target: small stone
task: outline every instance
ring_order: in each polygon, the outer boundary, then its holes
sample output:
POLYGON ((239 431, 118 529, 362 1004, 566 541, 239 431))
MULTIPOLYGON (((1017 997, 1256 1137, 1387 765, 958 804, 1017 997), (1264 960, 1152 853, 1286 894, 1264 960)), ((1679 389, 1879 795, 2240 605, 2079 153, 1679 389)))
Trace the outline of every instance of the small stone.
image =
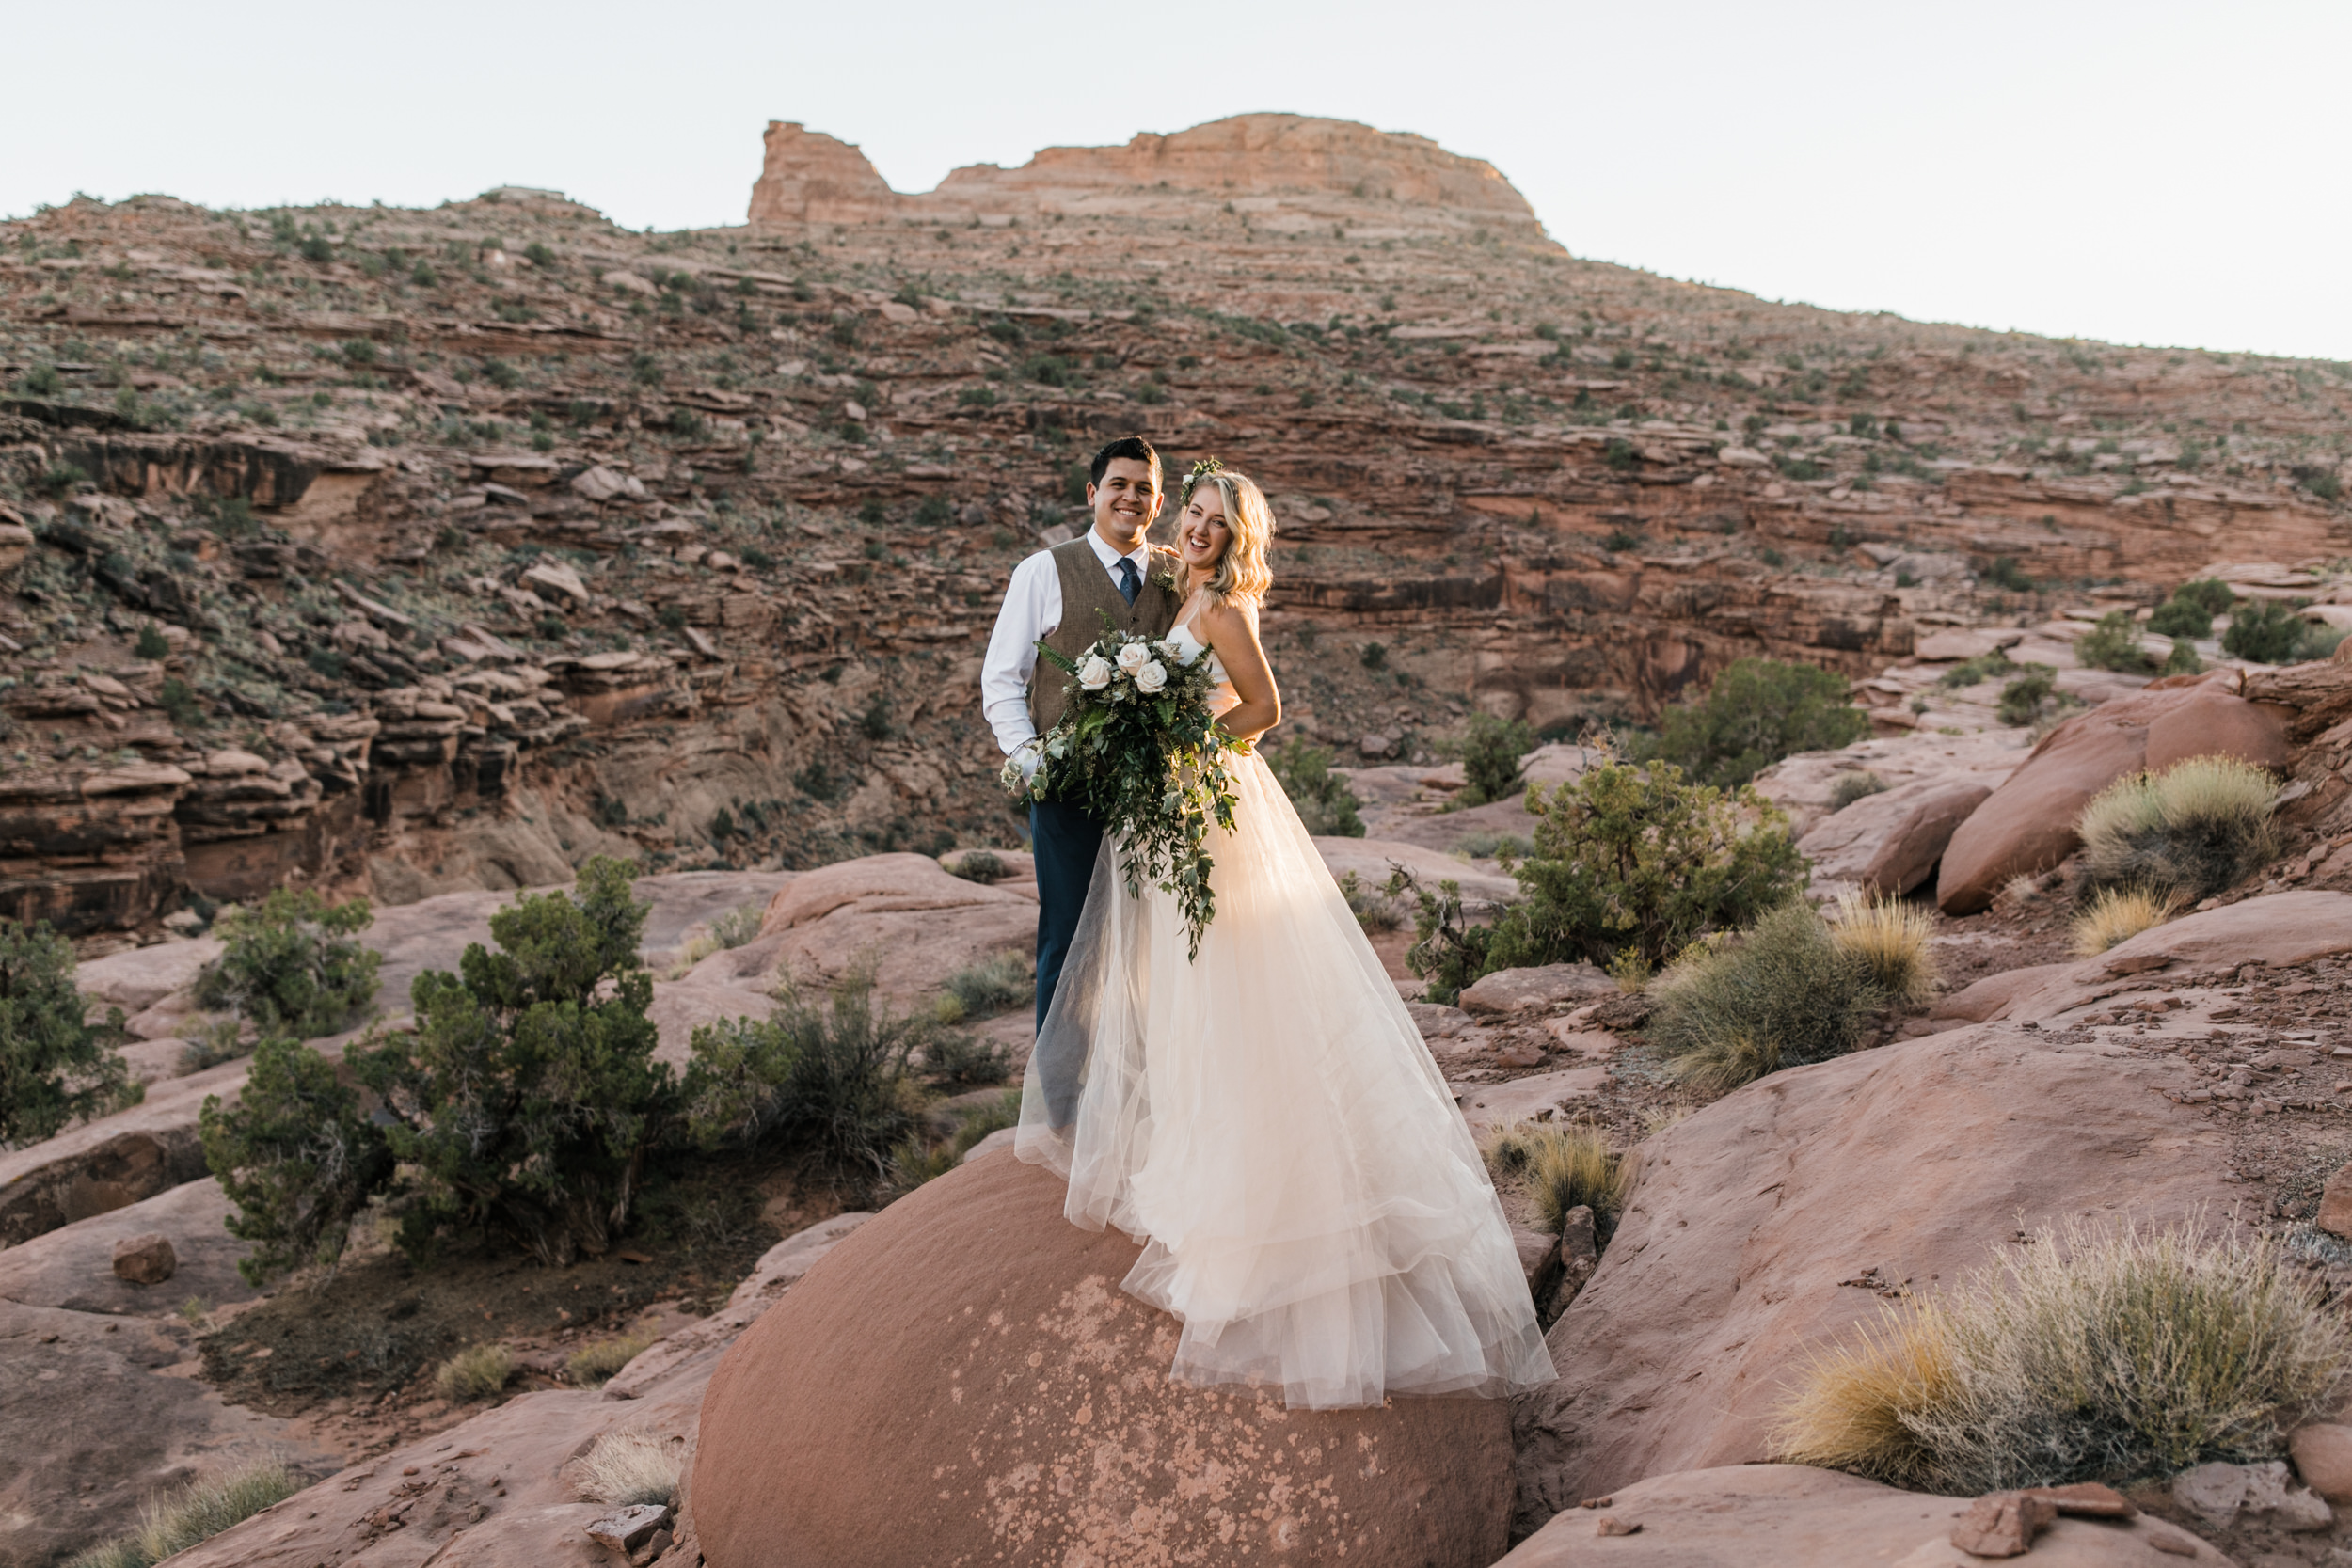
POLYGON ((670 1507, 660 1504, 643 1504, 623 1508, 598 1518, 585 1528, 591 1541, 626 1556, 632 1554, 668 1523, 671 1517, 670 1507))
POLYGON ((2330 1423, 2312 1423, 2297 1429, 2288 1440, 2295 1469, 2306 1485, 2320 1496, 2332 1501, 2352 1500, 2352 1426, 2330 1423))
POLYGON ((2139 1511, 2126 1497, 2112 1488, 2094 1482, 2080 1482, 2060 1486, 2026 1488, 2027 1496, 2053 1503, 2060 1514, 2094 1518, 2126 1519, 2136 1516, 2139 1511))
POLYGON ((1979 1557, 2003 1558, 2024 1555, 2030 1547, 2034 1537, 2056 1521, 2059 1511, 2056 1502, 2026 1493, 1994 1493, 1978 1498, 1948 1536, 1952 1545, 1979 1557))
POLYGON ((2342 1237, 2352 1237, 2352 1163, 2348 1163, 2330 1176, 2323 1190, 2315 1223, 2318 1228, 2342 1237))
POLYGON ((1598 1497, 1581 1499, 1578 1506, 1588 1510, 1612 1506, 1613 1500, 1612 1497, 1605 1496, 1598 1497))
POLYGON ((177 1268, 176 1254, 168 1236, 156 1232, 126 1237, 115 1243, 112 1254, 112 1272, 119 1278, 135 1284, 149 1285, 160 1284, 171 1278, 177 1268))
POLYGON ((1617 1537, 1629 1536, 1639 1533, 1643 1527, 1639 1522, 1621 1520, 1612 1515, 1603 1514, 1597 1519, 1596 1535, 1601 1537, 1617 1537))

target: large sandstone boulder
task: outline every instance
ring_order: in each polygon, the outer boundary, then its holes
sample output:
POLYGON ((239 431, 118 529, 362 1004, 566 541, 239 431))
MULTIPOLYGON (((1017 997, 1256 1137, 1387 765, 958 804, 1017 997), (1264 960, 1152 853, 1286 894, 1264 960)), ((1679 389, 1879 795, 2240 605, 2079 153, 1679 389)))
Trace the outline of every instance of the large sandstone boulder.
MULTIPOLYGON (((1950 1528, 1967 1510, 1969 1500, 1907 1492, 1840 1473, 1788 1464, 1704 1468, 1655 1477, 1617 1490, 1605 1509, 1564 1512, 1505 1558, 1496 1568, 1581 1568, 1602 1563, 1638 1568, 1826 1568, 1830 1565, 1978 1563, 1948 1546, 1950 1528), (1602 1518, 1639 1529, 1624 1535, 1602 1534, 1602 1518)), ((2170 1568, 2198 1563, 2226 1568, 2227 1557, 2185 1529, 2144 1514, 2124 1522, 2063 1517, 2034 1539, 2029 1552, 2033 1568, 2170 1568)))
POLYGON ((2288 710, 2276 705, 2248 701, 2208 685, 2191 689, 2185 700, 2152 721, 2148 728, 2145 766, 2158 771, 2181 761, 2203 755, 2229 755, 2284 774, 2293 765, 2295 753, 2287 736, 2288 710))
POLYGON ((2172 1069, 2100 1045, 2058 1046, 2006 1024, 1947 1032, 1772 1075, 1692 1116, 1645 1144, 1639 1183, 1598 1270, 1548 1336, 1561 1379, 1518 1402, 1519 1506, 1525 1526, 1651 1475, 1772 1458, 1767 1433, 1795 1365, 1854 1322, 1876 1316, 1880 1287, 1933 1288, 1992 1259, 2018 1228, 2070 1216, 2173 1222, 2202 1202, 2217 1216, 2230 1212, 2226 1133, 2159 1093, 2172 1069))
POLYGON ((787 977, 803 986, 822 989, 865 967, 874 970, 877 998, 900 1010, 927 1003, 954 973, 1005 952, 1025 956, 1034 948, 1037 910, 1034 882, 990 885, 952 877, 931 857, 904 853, 864 857, 800 874, 776 893, 766 908, 758 937, 740 948, 710 955, 683 978, 693 985, 768 986, 787 977))
POLYGON ((1993 792, 1995 781, 1966 774, 1957 779, 1923 781, 1866 797, 1827 817, 1800 840, 1799 848, 1812 863, 1815 880, 1849 881, 1886 895, 1903 895, 1926 881, 1935 870, 1955 831, 1993 792))
POLYGON ((151 1084, 142 1103, 69 1129, 52 1139, 0 1153, 0 1248, 11 1245, 57 1227, 134 1204, 206 1174, 196 1123, 203 1100, 212 1093, 232 1098, 246 1081, 246 1062, 237 1059, 189 1076, 151 1084))
POLYGON ((1385 1409, 1296 1412, 1244 1390, 1195 1391, 1167 1379, 1179 1325, 1118 1289, 1140 1248, 1116 1230, 1089 1234, 1064 1220, 1059 1179, 1001 1152, 975 1160, 886 1209, 842 1243, 748 1332, 720 1364, 705 1403, 690 1506, 709 1568, 901 1568, 910 1562, 1029 1564, 1256 1561, 1482 1568, 1502 1554, 1510 1498, 1508 1418, 1500 1401, 1396 1399, 1385 1409))
MULTIPOLYGON (((1984 910, 2010 879, 2054 867, 2080 846, 2074 821, 2092 797, 2118 778, 2149 766, 2151 727, 2171 714, 2193 714, 2229 736, 2249 733, 2271 721, 2254 705, 2210 684, 2154 687, 2110 700, 2052 730, 2018 768, 1957 828, 1946 847, 1935 895, 1944 911, 1962 916, 1984 910)), ((2196 743, 2182 724, 2166 726, 2168 750, 2196 743)))
MULTIPOLYGON (((1423 888, 1436 893, 1441 880, 1452 879, 1458 883, 1467 908, 1493 911, 1521 896, 1516 879, 1469 864, 1425 844, 1404 839, 1317 837, 1314 844, 1336 882, 1353 871, 1368 892, 1383 888, 1399 866, 1410 872, 1423 888)), ((1448 844, 1467 829, 1449 829, 1448 844)), ((1458 817, 1450 816, 1442 820, 1457 823, 1458 817)))

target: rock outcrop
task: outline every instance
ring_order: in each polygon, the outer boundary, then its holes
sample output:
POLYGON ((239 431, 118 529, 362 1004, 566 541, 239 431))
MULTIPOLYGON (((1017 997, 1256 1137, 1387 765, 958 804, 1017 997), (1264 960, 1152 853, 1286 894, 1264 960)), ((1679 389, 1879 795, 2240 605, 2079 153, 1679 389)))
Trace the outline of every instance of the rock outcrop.
POLYGON ((1279 1553, 1296 1562, 1484 1566, 1502 1554, 1509 1507, 1507 1414, 1496 1401, 1398 1399, 1384 1408, 1304 1413, 1242 1390, 1197 1392, 1167 1380, 1178 1325, 1118 1290, 1139 1247, 1116 1231, 1081 1232, 1061 1216, 1061 1182, 1000 1152, 977 1159, 893 1205, 843 1243, 737 1343, 714 1375, 703 1414, 691 1507, 709 1568, 797 1564, 896 1568, 916 1556, 933 1562, 1232 1560, 1279 1553))
POLYGON ((2170 1080, 2163 1066, 2104 1045, 2061 1045, 1998 1024, 1938 1035, 1771 1075, 1691 1116, 1645 1145, 1638 1185, 1598 1270, 1548 1335, 1561 1380, 1518 1402, 1518 1505, 1526 1527, 1649 1475, 1770 1459, 1770 1422, 1794 1366, 1851 1324, 1875 1316, 1883 1294, 1929 1290, 1995 1259, 2020 1228, 2068 1216, 2169 1224, 2201 1205, 2228 1213, 2223 1132, 2161 1095, 2170 1080))

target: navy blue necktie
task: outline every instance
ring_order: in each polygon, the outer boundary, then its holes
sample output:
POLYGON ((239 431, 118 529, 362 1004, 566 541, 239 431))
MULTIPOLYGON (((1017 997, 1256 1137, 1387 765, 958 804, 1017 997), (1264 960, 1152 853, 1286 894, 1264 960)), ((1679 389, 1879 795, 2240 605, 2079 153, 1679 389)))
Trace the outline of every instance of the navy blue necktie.
POLYGON ((1120 574, 1118 588, 1126 603, 1132 608, 1140 590, 1139 575, 1134 562, 1130 558, 1121 557, 1117 563, 1120 574))

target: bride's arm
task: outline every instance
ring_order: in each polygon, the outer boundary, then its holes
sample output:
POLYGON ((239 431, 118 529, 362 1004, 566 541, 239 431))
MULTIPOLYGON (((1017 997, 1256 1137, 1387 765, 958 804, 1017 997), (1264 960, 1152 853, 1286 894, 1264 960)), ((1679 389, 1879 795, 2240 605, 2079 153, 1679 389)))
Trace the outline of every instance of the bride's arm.
POLYGON ((1221 718, 1220 727, 1238 741, 1252 741, 1280 721, 1280 697, 1259 636, 1255 605, 1210 604, 1198 616, 1198 624, 1225 670, 1241 702, 1221 718))

